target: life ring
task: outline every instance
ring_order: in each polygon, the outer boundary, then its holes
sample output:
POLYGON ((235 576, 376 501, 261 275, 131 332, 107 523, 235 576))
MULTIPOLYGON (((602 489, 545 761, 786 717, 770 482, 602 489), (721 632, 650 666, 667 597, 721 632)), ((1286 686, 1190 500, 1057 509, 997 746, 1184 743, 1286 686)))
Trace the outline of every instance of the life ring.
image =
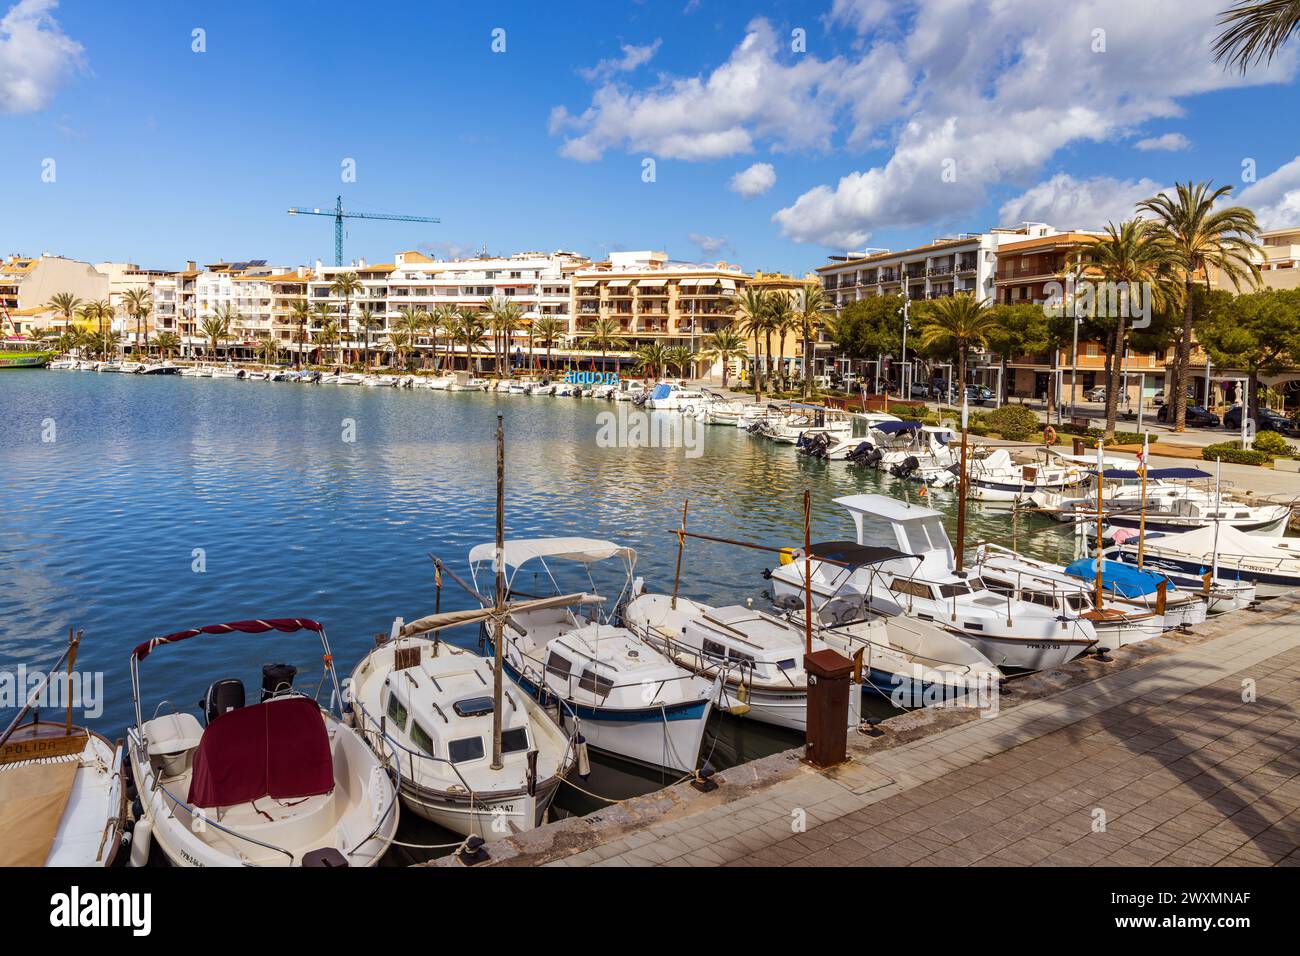
POLYGON ((1054 445, 1057 437, 1057 434, 1054 428, 1050 424, 1043 430, 1043 440, 1045 445, 1049 446, 1054 445))

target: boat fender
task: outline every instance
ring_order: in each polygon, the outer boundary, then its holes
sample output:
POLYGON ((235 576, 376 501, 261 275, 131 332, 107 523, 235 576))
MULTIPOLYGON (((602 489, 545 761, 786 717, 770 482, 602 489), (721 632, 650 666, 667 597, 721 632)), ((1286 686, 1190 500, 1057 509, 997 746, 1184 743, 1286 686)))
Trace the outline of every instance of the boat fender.
POLYGON ((576 740, 576 745, 578 772, 579 776, 585 781, 589 776, 591 771, 587 743, 584 736, 580 734, 576 740))
POLYGON ((1045 446, 1051 446, 1055 444, 1057 436, 1055 429, 1050 424, 1043 430, 1043 440, 1045 446))
POLYGON ((130 848, 129 865, 137 868, 146 866, 149 860, 152 838, 152 821, 146 817, 138 821, 132 831, 130 848))

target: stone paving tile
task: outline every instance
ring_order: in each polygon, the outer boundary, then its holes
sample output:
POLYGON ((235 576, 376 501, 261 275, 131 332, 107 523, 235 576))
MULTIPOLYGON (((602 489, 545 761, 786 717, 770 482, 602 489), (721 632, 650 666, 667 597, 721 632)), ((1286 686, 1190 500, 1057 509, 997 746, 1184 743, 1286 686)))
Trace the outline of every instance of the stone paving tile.
POLYGON ((965 724, 914 744, 892 748, 834 778, 810 772, 761 795, 724 805, 568 859, 597 865, 924 866, 1011 866, 1298 865, 1300 856, 1300 627, 1289 624, 1250 628, 1006 712, 995 721, 965 724), (1256 679, 1257 700, 1248 704, 1241 700, 1242 679, 1256 679), (792 833, 791 807, 805 810, 807 831, 792 833))

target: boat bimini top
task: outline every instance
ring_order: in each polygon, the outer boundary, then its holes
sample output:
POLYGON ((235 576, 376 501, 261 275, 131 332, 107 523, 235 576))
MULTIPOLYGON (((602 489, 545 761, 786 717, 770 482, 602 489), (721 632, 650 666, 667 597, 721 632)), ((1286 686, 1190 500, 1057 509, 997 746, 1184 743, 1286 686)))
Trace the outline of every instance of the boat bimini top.
MULTIPOLYGON (((593 594, 599 593, 592 577, 591 565, 617 558, 624 565, 626 578, 622 592, 630 588, 636 560, 636 550, 605 540, 577 537, 556 537, 529 539, 511 539, 504 542, 501 554, 501 566, 505 574, 507 591, 513 591, 515 577, 525 566, 535 562, 554 588, 554 594, 566 593, 556 580, 548 561, 556 560, 575 563, 583 567, 593 594)), ((494 541, 474 546, 469 553, 469 564, 473 586, 484 593, 490 588, 497 558, 497 549, 494 541), (478 575, 484 573, 484 580, 480 582, 478 575)), ((620 593, 613 606, 619 606, 626 594, 620 593)))

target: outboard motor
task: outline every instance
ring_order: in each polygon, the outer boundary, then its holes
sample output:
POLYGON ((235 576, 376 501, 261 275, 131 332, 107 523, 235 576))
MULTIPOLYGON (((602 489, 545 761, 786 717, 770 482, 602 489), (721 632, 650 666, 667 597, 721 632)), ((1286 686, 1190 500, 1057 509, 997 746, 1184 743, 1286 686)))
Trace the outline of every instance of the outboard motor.
POLYGON ((863 441, 846 456, 846 460, 859 465, 865 464, 865 460, 873 448, 872 444, 868 441, 863 441))
POLYGON ((872 448, 867 454, 862 462, 866 465, 872 467, 878 467, 884 456, 883 451, 879 448, 872 448))
POLYGON ((263 664, 262 671, 262 684, 261 701, 264 702, 274 696, 293 690, 297 670, 296 666, 285 663, 263 664))
POLYGON ((909 456, 901 462, 895 465, 890 469, 890 473, 896 478, 905 479, 909 478, 919 467, 919 460, 914 456, 909 456))
POLYGON ((245 690, 242 681, 235 679, 225 679, 213 682, 208 688, 199 704, 206 725, 210 725, 216 719, 228 711, 245 707, 245 690))

